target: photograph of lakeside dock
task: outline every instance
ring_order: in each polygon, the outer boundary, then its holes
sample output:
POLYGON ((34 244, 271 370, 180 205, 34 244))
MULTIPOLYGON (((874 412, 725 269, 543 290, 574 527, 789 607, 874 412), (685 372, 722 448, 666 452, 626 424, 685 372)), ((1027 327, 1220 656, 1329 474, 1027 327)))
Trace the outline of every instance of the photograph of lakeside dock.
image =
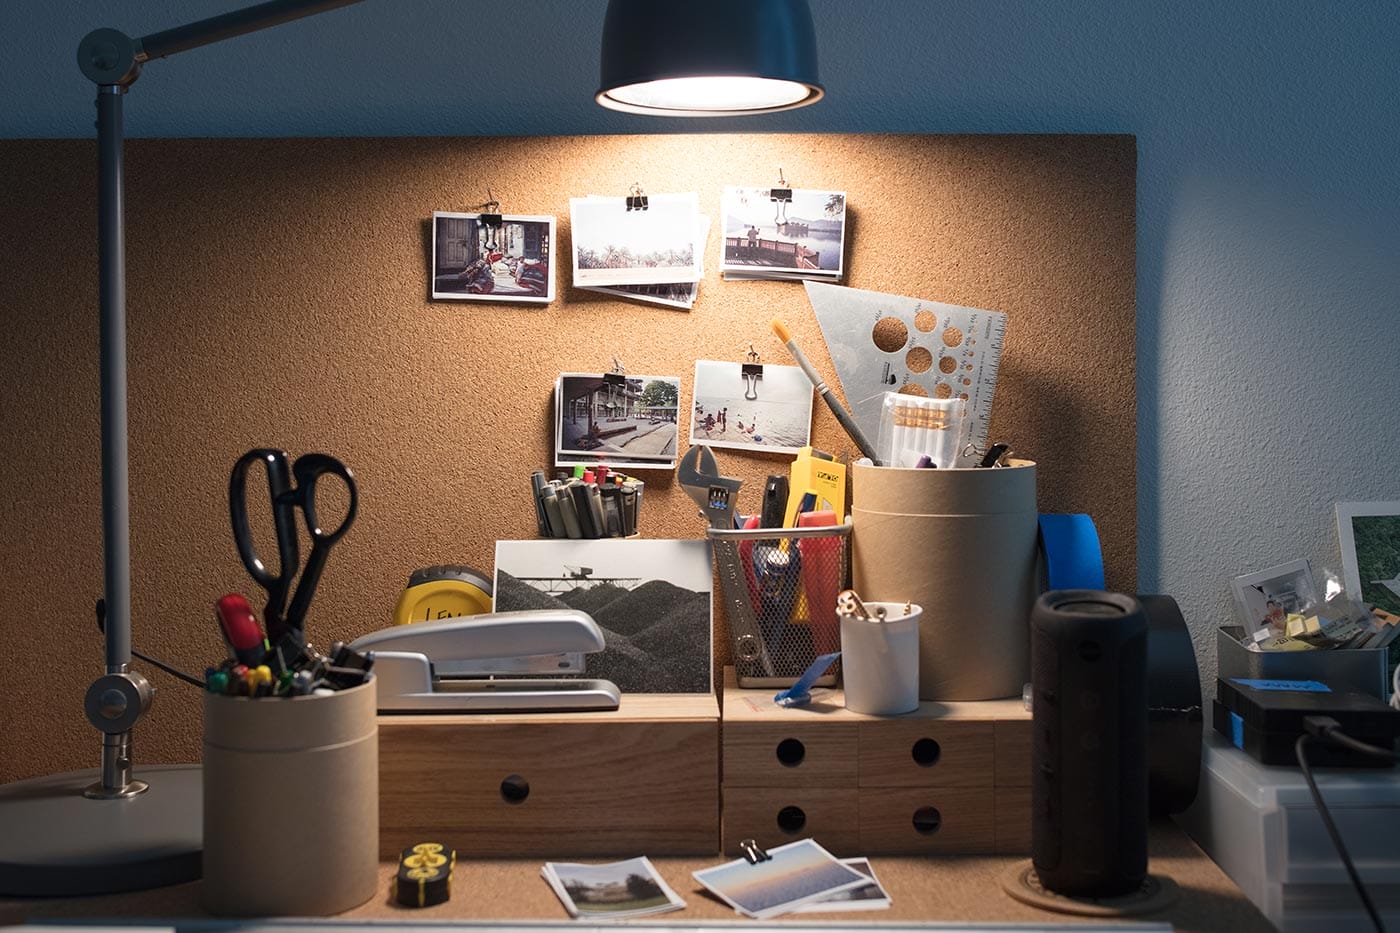
POLYGON ((556 466, 567 465, 575 461, 560 461, 559 457, 583 455, 603 456, 610 465, 675 466, 678 446, 679 376, 637 376, 617 374, 563 373, 556 382, 556 466))
POLYGON ((790 199, 776 197, 773 188, 726 187, 723 194, 721 225, 724 240, 720 271, 728 278, 810 278, 829 281, 839 280, 843 274, 846 196, 844 192, 809 189, 787 189, 790 199))

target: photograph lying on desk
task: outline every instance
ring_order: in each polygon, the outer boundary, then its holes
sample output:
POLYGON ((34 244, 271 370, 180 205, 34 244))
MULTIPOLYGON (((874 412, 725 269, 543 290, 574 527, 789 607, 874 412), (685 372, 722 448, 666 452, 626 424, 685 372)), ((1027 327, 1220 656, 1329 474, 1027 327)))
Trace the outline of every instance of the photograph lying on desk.
POLYGON ((649 196, 646 210, 630 210, 625 197, 590 197, 570 199, 574 286, 585 286, 693 282, 701 278, 695 245, 700 220, 698 197, 693 193, 649 196))
POLYGON ((433 281, 431 294, 434 299, 549 303, 555 296, 553 253, 555 238, 555 217, 502 215, 500 225, 481 223, 482 214, 433 212, 433 281))
POLYGON ((541 873, 572 917, 605 920, 616 920, 682 909, 686 905, 667 884, 645 856, 622 861, 604 864, 564 863, 546 862, 541 873))
POLYGON ((761 375, 745 375, 744 364, 699 359, 696 364, 690 435, 690 443, 705 443, 712 447, 751 449, 794 454, 809 444, 814 390, 809 379, 799 367, 757 363, 761 375))
POLYGON ((749 187, 725 187, 722 199, 722 228, 724 240, 720 270, 726 279, 812 279, 835 281, 842 277, 845 232, 846 192, 800 189, 780 189, 749 187))
MULTIPOLYGON (((645 303, 687 310, 692 308, 698 295, 699 285, 698 281, 686 282, 584 287, 585 291, 622 297, 645 303)), ((710 225, 710 218, 700 214, 695 244, 696 271, 700 279, 704 276, 703 261, 710 225)))
POLYGON ((612 373, 562 373, 556 381, 555 418, 556 467, 603 459, 608 465, 661 468, 675 468, 678 446, 679 376, 655 376, 612 373))
POLYGON ((1387 613, 1400 614, 1400 502, 1340 502, 1335 505, 1346 589, 1351 597, 1371 604, 1387 613))
POLYGON ((753 863, 740 859, 691 873, 696 881, 740 913, 756 919, 763 919, 791 912, 807 903, 824 900, 842 892, 862 887, 871 880, 868 876, 842 863, 810 838, 768 849, 769 860, 753 863))
POLYGON ((533 609, 577 609, 589 614, 603 631, 605 650, 587 657, 585 677, 611 680, 623 693, 708 693, 712 688, 711 558, 708 542, 699 540, 572 540, 498 541, 496 551, 495 610, 499 612, 533 609))

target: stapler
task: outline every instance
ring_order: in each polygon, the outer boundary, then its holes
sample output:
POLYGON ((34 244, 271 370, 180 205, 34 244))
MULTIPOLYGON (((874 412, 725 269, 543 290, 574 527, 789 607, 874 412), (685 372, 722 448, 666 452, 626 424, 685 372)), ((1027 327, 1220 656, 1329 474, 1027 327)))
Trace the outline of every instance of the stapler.
POLYGON ((374 671, 378 684, 378 707, 381 712, 526 712, 550 710, 609 710, 618 708, 621 694, 614 683, 599 679, 521 679, 519 675, 582 673, 585 655, 605 649, 603 634, 592 618, 582 611, 549 609, 484 614, 396 626, 365 635, 351 644, 357 652, 374 651, 374 671))

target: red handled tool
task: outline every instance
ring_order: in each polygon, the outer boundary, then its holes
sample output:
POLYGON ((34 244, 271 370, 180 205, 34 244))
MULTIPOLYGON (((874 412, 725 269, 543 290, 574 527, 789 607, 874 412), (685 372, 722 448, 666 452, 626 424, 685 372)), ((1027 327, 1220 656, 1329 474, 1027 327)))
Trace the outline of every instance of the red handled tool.
POLYGON ((256 615, 246 598, 238 594, 227 594, 215 602, 215 614, 225 641, 238 662, 251 668, 261 664, 268 650, 268 646, 256 615))

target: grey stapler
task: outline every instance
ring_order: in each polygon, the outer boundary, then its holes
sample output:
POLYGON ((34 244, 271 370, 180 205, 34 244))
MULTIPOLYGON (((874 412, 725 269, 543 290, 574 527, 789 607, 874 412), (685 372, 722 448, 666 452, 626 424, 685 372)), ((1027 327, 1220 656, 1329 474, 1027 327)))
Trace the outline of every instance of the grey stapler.
POLYGON ((360 652, 373 651, 380 712, 522 712, 552 710, 610 710, 619 707, 620 691, 611 681, 592 679, 518 679, 518 675, 582 673, 585 654, 602 651, 605 646, 601 630, 590 616, 578 610, 532 610, 467 616, 395 626, 360 637, 350 646, 360 652))

